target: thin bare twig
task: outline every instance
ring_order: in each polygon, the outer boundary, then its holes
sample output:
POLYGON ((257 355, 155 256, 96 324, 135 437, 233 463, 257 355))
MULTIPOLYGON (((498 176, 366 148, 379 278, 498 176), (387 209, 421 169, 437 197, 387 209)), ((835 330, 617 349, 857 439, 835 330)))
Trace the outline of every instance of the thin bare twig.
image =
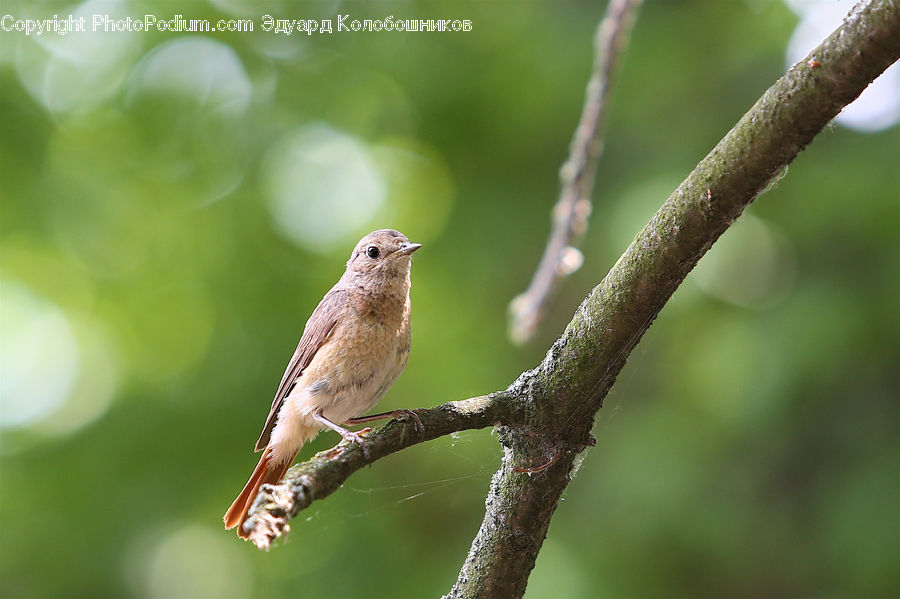
POLYGON ((575 247, 587 228, 587 220, 591 210, 591 197, 597 163, 603 151, 602 131, 608 109, 611 85, 620 58, 626 47, 637 12, 642 0, 610 0, 606 14, 597 27, 594 40, 595 48, 593 71, 587 86, 582 113, 570 145, 570 156, 560 169, 561 192, 553 211, 553 227, 543 255, 527 290, 513 299, 509 306, 510 317, 509 336, 514 343, 521 344, 531 339, 536 331, 551 295, 562 279, 579 268, 583 259, 581 253, 575 247))

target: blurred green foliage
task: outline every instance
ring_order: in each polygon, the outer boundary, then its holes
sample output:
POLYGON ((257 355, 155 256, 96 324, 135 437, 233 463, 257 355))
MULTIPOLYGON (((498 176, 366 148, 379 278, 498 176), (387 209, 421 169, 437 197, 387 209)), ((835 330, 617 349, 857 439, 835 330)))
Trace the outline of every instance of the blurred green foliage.
MULTIPOLYGON (((414 261, 413 357, 383 408, 428 406, 502 388, 539 360, 575 308, 670 191, 784 69, 784 49, 797 18, 778 0, 648 2, 640 15, 617 87, 582 269, 566 282, 538 340, 523 350, 505 340, 505 304, 525 287, 542 251, 558 186, 556 175, 578 116, 602 3, 216 2, 59 4, 4 1, 0 12, 21 17, 86 12, 195 18, 255 18, 255 33, 129 33, 37 38, 0 31, 0 320, 3 344, 0 596, 7 597, 435 597, 449 589, 481 520, 484 493, 500 452, 489 431, 466 432, 386 458, 296 520, 289 540, 265 554, 222 530, 220 518, 257 460, 251 451, 278 381, 311 309, 337 277, 356 238, 377 227, 396 227, 425 245, 414 261), (283 36, 258 30, 262 13, 281 18, 461 18, 475 24, 469 33, 352 33, 283 36)), ((730 230, 678 292, 632 356, 594 427, 598 446, 589 450, 557 513, 529 584, 528 597, 898 596, 900 465, 897 394, 900 141, 897 128, 866 135, 831 126, 794 162, 789 173, 730 230)), ((322 433, 304 455, 336 443, 336 435, 322 433)))

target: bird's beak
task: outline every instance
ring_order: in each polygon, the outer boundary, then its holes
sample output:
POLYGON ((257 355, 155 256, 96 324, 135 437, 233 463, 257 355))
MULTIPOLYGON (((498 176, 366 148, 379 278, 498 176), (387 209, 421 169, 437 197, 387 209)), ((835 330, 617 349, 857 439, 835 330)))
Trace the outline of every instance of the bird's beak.
POLYGON ((408 242, 401 245, 400 249, 395 252, 398 255, 403 256, 410 255, 421 247, 423 245, 419 243, 412 243, 408 242))

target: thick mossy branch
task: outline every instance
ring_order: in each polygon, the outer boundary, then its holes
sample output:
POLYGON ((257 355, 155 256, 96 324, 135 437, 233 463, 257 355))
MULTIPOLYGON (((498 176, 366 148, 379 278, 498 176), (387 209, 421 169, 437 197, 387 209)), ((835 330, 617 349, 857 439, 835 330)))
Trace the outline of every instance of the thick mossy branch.
POLYGON ((900 56, 900 4, 891 0, 874 1, 865 8, 853 10, 842 25, 805 59, 789 69, 750 109, 683 182, 639 234, 604 279, 583 302, 561 338, 547 354, 538 377, 541 389, 539 401, 551 402, 557 410, 560 398, 577 392, 590 413, 595 410, 624 360, 679 284, 720 235, 845 105, 900 56))
POLYGON ((352 473, 376 460, 407 447, 462 430, 485 428, 501 421, 516 421, 515 404, 506 400, 505 392, 445 404, 434 408, 414 411, 424 426, 423 433, 411 419, 394 420, 376 430, 362 435, 372 461, 367 460, 363 451, 357 444, 344 442, 329 450, 318 453, 307 461, 292 467, 279 485, 264 485, 256 499, 244 527, 250 534, 250 538, 260 549, 268 548, 273 540, 289 530, 288 521, 316 500, 324 498, 339 488, 352 473))
POLYGON ((449 598, 520 597, 548 528, 551 516, 568 482, 576 451, 589 442, 589 432, 597 411, 628 356, 671 295, 718 237, 837 113, 900 56, 900 8, 895 0, 877 0, 851 11, 840 28, 771 87, 675 191, 577 311, 560 339, 553 345, 539 368, 524 374, 515 384, 530 404, 527 425, 505 431, 501 438, 506 450, 500 469, 494 476, 486 503, 485 517, 449 598), (522 473, 522 464, 537 463, 551 452, 560 457, 537 473, 522 473))

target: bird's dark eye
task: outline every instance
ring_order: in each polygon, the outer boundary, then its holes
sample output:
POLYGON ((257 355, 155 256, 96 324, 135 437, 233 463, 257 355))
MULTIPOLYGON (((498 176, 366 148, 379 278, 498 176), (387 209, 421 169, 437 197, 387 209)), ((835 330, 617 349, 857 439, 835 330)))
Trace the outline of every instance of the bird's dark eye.
POLYGON ((366 253, 369 258, 373 259, 377 259, 379 255, 379 251, 378 247, 374 246, 370 246, 366 249, 366 253))

